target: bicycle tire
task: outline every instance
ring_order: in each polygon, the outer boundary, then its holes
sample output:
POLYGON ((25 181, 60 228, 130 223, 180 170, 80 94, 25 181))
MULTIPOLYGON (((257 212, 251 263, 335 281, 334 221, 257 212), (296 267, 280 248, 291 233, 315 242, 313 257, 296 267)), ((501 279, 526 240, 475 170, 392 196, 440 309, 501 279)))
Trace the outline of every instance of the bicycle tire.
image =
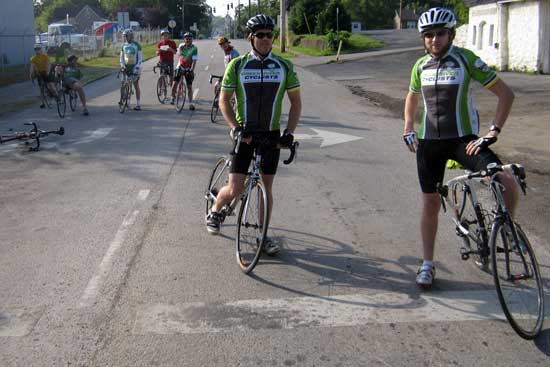
POLYGON ((267 193, 264 184, 260 179, 248 187, 249 193, 242 198, 237 221, 236 250, 237 261, 240 268, 246 274, 250 273, 258 263, 264 244, 267 233, 268 223, 268 204, 267 193))
POLYGON ((119 111, 120 113, 124 113, 128 107, 129 103, 130 86, 129 83, 124 83, 121 87, 121 98, 119 104, 119 111))
POLYGON ((167 92, 166 77, 163 75, 161 75, 158 80, 157 85, 157 95, 158 99, 161 104, 165 104, 168 98, 167 96, 167 92))
POLYGON ((185 85, 184 84, 185 78, 183 75, 178 84, 176 94, 176 109, 178 113, 181 113, 185 104, 185 102, 187 94, 187 89, 185 85))
POLYGON ((49 98, 48 93, 47 86, 42 82, 41 86, 40 84, 40 88, 41 98, 42 102, 48 109, 51 108, 51 102, 49 98))
POLYGON ((227 185, 228 181, 229 170, 227 169, 229 164, 225 157, 218 158, 210 176, 209 181, 205 195, 206 203, 206 215, 208 215, 213 205, 219 191, 223 186, 227 185))
POLYGON ((211 122, 215 124, 216 120, 219 110, 219 92, 217 92, 212 103, 211 113, 210 118, 211 116, 211 122))
POLYGON ((73 90, 71 89, 69 92, 69 103, 71 111, 75 112, 77 107, 78 101, 78 97, 77 93, 73 90))
POLYGON ((530 340, 535 338, 542 329, 544 317, 544 296, 543 285, 538 264, 532 247, 521 227, 509 219, 505 222, 498 221, 493 227, 490 240, 492 256, 493 277, 497 294, 505 316, 516 333, 523 338, 530 340), (515 225, 517 237, 514 236, 511 230, 511 225, 515 225), (528 294, 529 289, 535 290, 530 298, 528 294), (517 294, 511 295, 514 289, 518 290, 517 294), (521 273, 514 273, 517 268, 521 273))
POLYGON ((464 248, 468 251, 474 251, 474 260, 477 265, 483 269, 488 271, 489 255, 488 237, 485 217, 481 206, 476 207, 474 206, 471 192, 467 185, 458 184, 453 187, 452 198, 455 205, 460 203, 458 212, 455 212, 456 219, 462 227, 466 228, 471 235, 464 235, 457 225, 456 234, 463 240, 464 248), (474 242, 474 248, 471 242, 474 242))
POLYGON ((63 86, 62 85, 58 83, 56 88, 57 97, 56 101, 58 114, 60 118, 64 118, 66 113, 66 99, 65 94, 63 90, 63 86))

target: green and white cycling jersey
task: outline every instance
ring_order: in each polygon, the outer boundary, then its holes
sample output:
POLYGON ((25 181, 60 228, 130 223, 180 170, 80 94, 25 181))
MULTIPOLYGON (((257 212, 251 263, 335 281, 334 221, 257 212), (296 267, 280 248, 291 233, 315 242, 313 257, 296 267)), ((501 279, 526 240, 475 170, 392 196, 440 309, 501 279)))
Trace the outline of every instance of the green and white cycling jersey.
POLYGON ((120 63, 121 67, 131 68, 137 65, 141 65, 142 61, 142 49, 139 43, 133 40, 124 43, 121 50, 120 57, 120 63))
POLYGON ((470 90, 471 79, 474 79, 487 88, 491 87, 499 80, 496 72, 491 69, 477 56, 467 49, 451 46, 447 54, 439 59, 435 59, 429 53, 422 57, 416 62, 412 70, 409 90, 414 93, 422 93, 424 104, 424 110, 418 136, 422 139, 450 139, 479 133, 479 117, 470 90))
POLYGON ((235 91, 237 103, 236 118, 238 123, 248 132, 280 130, 280 119, 283 99, 286 92, 297 90, 301 87, 293 65, 290 61, 270 53, 263 61, 250 52, 231 60, 226 69, 222 83, 222 91, 235 91))

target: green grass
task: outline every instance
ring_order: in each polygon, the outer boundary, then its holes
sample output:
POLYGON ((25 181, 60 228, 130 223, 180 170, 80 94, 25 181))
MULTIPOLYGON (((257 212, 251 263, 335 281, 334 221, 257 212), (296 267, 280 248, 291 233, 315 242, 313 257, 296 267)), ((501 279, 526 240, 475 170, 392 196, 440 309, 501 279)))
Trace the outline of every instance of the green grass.
POLYGON ((296 57, 296 53, 292 52, 288 47, 285 53, 283 53, 280 51, 280 47, 277 46, 272 49, 273 54, 288 59, 296 57))
MULTIPOLYGON (((118 69, 120 66, 119 56, 118 52, 114 53, 111 49, 105 49, 105 56, 94 58, 87 60, 83 60, 79 63, 84 67, 94 68, 105 68, 118 69)), ((142 52, 143 60, 146 60, 156 56, 156 44, 149 44, 147 45, 142 45, 142 52)))
MULTIPOLYGON (((348 40, 348 46, 342 48, 341 53, 355 53, 367 51, 371 49, 380 48, 385 46, 385 44, 368 36, 359 34, 352 34, 348 40)), ((316 48, 299 46, 292 46, 292 50, 301 53, 312 56, 322 56, 335 55, 338 50, 331 50, 327 49, 323 50, 316 48)), ((325 39, 325 36, 315 35, 301 35, 300 39, 325 39)))

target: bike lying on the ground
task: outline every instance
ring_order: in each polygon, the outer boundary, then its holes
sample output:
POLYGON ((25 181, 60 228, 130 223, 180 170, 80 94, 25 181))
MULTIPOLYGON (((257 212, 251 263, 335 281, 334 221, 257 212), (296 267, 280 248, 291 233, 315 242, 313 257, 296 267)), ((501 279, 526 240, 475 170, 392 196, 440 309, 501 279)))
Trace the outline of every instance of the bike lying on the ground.
POLYGON ((486 271, 492 273, 497 294, 504 313, 512 327, 522 338, 533 339, 541 332, 544 318, 544 293, 542 279, 534 251, 525 233, 512 217, 504 200, 504 187, 498 180, 498 173, 505 172, 511 173, 526 195, 525 171, 523 167, 517 164, 499 165, 492 163, 479 172, 470 172, 450 180, 444 185, 439 184, 438 189, 445 212, 447 203, 454 213, 453 221, 456 227, 456 233, 462 240, 463 246, 460 250, 462 260, 468 260, 472 255, 477 265, 486 271), (485 209, 480 202, 476 186, 481 186, 488 188, 491 198, 490 208, 485 209))
MULTIPOLYGON (((294 159, 299 142, 294 142, 290 147, 282 146, 277 142, 263 137, 253 136, 252 140, 253 152, 252 166, 246 176, 243 194, 235 198, 220 210, 224 221, 226 217, 232 215, 238 203, 241 202, 237 217, 236 254, 238 265, 245 274, 252 271, 258 262, 263 248, 268 228, 268 195, 260 171, 263 153, 270 149, 290 149, 290 157, 283 162, 288 166, 294 159)), ((208 186, 205 194, 206 204, 206 214, 209 214, 219 192, 221 188, 227 184, 231 159, 230 155, 218 159, 210 176, 208 186)), ((233 152, 237 153, 241 142, 241 134, 239 133, 236 138, 233 152)))
POLYGON ((0 135, 0 144, 12 141, 23 141, 28 145, 30 140, 35 140, 35 145, 28 150, 34 152, 40 150, 40 139, 51 134, 64 135, 65 131, 63 126, 56 130, 48 130, 50 131, 40 129, 36 123, 32 122, 30 123, 25 123, 25 125, 30 125, 34 127, 28 131, 22 132, 16 132, 6 135, 0 135))

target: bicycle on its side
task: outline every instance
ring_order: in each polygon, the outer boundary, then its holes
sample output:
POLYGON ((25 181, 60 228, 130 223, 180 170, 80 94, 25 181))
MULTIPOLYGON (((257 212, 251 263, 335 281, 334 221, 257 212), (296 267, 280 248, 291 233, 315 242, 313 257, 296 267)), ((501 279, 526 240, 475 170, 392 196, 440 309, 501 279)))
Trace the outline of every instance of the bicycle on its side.
POLYGON ((154 68, 153 66, 153 71, 156 75, 156 69, 159 68, 160 70, 160 74, 157 83, 157 95, 158 99, 161 104, 165 104, 169 98, 168 91, 168 87, 170 84, 170 75, 168 67, 162 63, 158 63, 154 68))
POLYGON ((504 186, 496 179, 499 172, 510 172, 526 195, 525 169, 519 164, 498 165, 492 162, 485 169, 478 172, 470 172, 450 180, 444 185, 438 184, 438 192, 441 197, 444 211, 446 211, 446 204, 453 209, 454 216, 453 221, 456 227, 456 233, 462 240, 463 245, 460 250, 462 260, 467 260, 473 256, 477 265, 483 269, 492 273, 497 295, 504 313, 511 326, 522 338, 533 339, 541 332, 544 318, 544 293, 542 279, 534 251, 525 233, 512 217, 504 200, 504 186), (487 186, 492 198, 490 210, 484 209, 478 198, 476 186, 487 186))
POLYGON ((131 97, 134 93, 133 85, 135 81, 137 81, 139 76, 135 73, 129 74, 125 68, 122 68, 117 75, 117 78, 121 80, 120 95, 120 99, 118 104, 120 113, 124 113, 126 111, 130 104, 131 97))
POLYGON ((35 140, 35 145, 29 148, 29 151, 35 152, 40 150, 40 139, 51 134, 64 135, 65 131, 63 126, 56 130, 51 130, 49 131, 40 129, 36 123, 32 122, 30 123, 26 123, 23 125, 29 125, 34 127, 28 131, 22 132, 16 132, 11 134, 5 135, 0 135, 0 144, 16 140, 25 142, 25 144, 29 144, 29 140, 35 140))
MULTIPOLYGON (((212 124, 213 123, 215 123, 219 112, 219 99, 221 90, 221 86, 217 82, 216 84, 215 91, 215 95, 212 104, 211 111, 211 115, 210 115, 212 124)), ((209 83, 212 84, 212 80, 217 79, 220 83, 224 76, 210 74, 209 83)), ((231 101, 231 105, 234 110, 235 107, 235 96, 232 96, 231 101)))
MULTIPOLYGON (((299 143, 295 142, 289 147, 282 146, 277 142, 261 137, 253 136, 252 145, 254 149, 252 162, 252 166, 246 176, 243 194, 235 198, 221 209, 222 223, 227 216, 233 215, 236 207, 240 203, 237 219, 237 230, 235 242, 237 262, 241 270, 248 275, 258 263, 264 244, 268 228, 268 201, 267 192, 260 171, 263 152, 270 149, 290 149, 289 159, 283 161, 286 166, 294 160, 299 143)), ((206 203, 206 214, 208 215, 215 201, 220 189, 227 184, 230 164, 230 156, 218 158, 211 174, 205 195, 206 203)), ((242 139, 241 134, 237 134, 233 151, 237 153, 242 139)))

